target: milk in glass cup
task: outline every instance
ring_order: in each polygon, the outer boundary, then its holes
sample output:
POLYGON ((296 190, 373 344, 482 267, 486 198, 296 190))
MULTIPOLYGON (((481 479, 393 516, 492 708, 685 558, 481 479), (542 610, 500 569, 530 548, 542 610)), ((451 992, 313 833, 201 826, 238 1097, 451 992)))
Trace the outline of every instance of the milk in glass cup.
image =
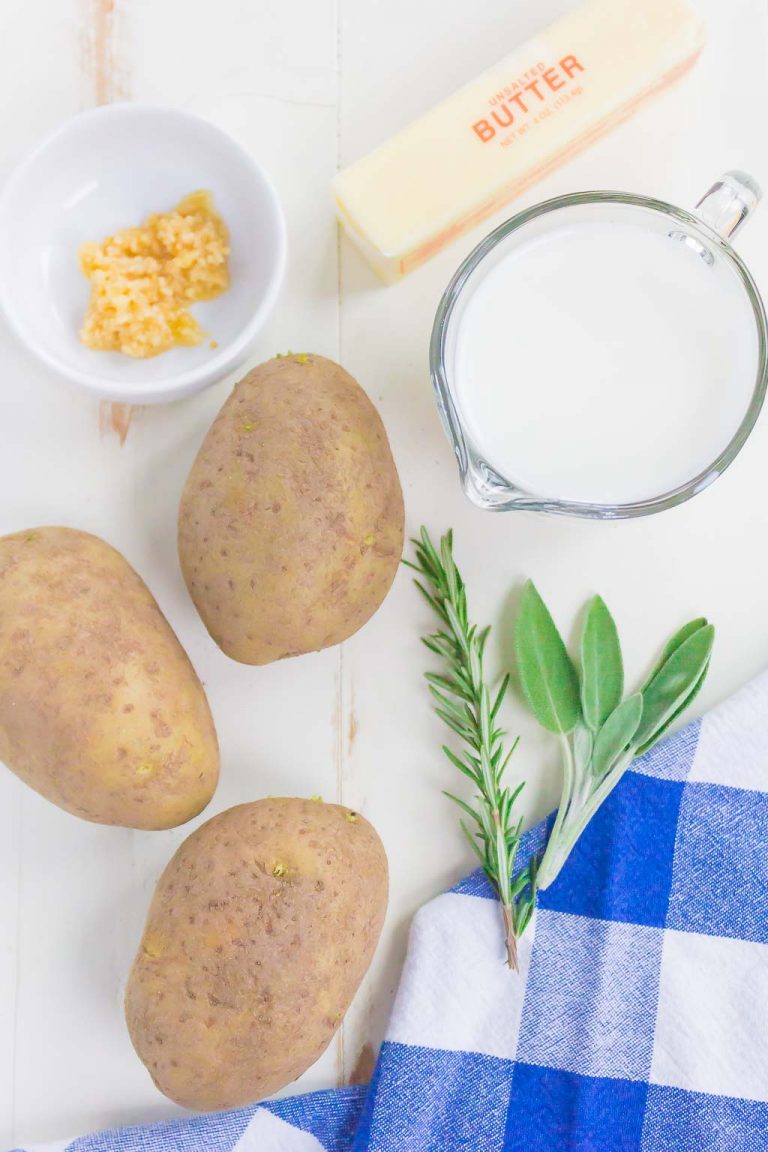
POLYGON ((681 503, 717 479, 741 449, 762 407, 768 377, 766 312, 751 275, 729 242, 759 202, 760 190, 750 176, 732 171, 715 184, 692 212, 647 197, 604 191, 564 195, 522 212, 493 231, 462 264, 445 293, 437 313, 431 343, 431 372, 444 425, 453 445, 466 493, 478 506, 493 510, 526 509, 605 519, 645 515, 681 503))

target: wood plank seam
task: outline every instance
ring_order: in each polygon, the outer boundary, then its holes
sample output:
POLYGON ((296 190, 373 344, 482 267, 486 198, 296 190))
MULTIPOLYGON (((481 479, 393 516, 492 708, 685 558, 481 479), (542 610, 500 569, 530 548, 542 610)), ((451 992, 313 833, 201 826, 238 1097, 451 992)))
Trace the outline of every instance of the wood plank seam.
MULTIPOLYGON (((338 665, 337 748, 337 803, 344 804, 345 738, 344 644, 339 645, 338 665)), ((334 1, 335 36, 336 122, 336 169, 338 172, 341 162, 341 0, 334 1)), ((336 225, 337 301, 337 324, 336 343, 338 360, 342 363, 342 298, 341 235, 336 225)), ((345 1034, 346 1024, 343 1020, 336 1039, 336 1084, 341 1087, 346 1083, 345 1054, 345 1034)))
MULTIPOLYGON (((97 106, 130 98, 130 70, 123 52, 124 5, 128 0, 84 0, 82 61, 85 74, 90 86, 93 103, 97 106)), ((102 401, 99 407, 99 429, 102 436, 110 433, 116 435, 121 446, 125 443, 133 418, 141 409, 127 404, 102 401)))
POLYGON ((19 1017, 20 982, 21 976, 21 950, 22 918, 21 914, 23 846, 24 830, 24 798, 23 791, 17 790, 19 793, 17 801, 18 819, 18 841, 16 891, 16 934, 13 1009, 12 1078, 11 1105, 11 1141, 16 1144, 16 1114, 17 1092, 19 1017))

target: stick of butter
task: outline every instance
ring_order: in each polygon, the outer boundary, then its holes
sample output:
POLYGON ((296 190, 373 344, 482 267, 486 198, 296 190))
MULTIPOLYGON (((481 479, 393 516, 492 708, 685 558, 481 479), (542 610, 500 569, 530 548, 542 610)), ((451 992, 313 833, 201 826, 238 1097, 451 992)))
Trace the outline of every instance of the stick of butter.
POLYGON ((634 112, 641 102, 682 75, 695 61, 704 43, 704 25, 685 0, 589 0, 381 146, 337 175, 334 187, 338 216, 373 267, 387 283, 413 270, 466 230, 474 226, 544 175, 634 112))

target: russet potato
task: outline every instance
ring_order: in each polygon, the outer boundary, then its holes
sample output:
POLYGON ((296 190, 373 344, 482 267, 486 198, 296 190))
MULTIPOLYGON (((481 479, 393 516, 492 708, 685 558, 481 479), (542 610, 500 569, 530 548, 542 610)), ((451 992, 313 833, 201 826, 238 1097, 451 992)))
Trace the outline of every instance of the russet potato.
POLYGON ((403 547, 403 504, 400 483, 381 418, 360 385, 339 365, 317 355, 293 355, 273 359, 250 372, 235 388, 207 434, 184 488, 179 511, 179 553, 182 570, 193 600, 210 634, 228 656, 248 664, 262 664, 338 644, 362 627, 382 603, 395 577, 403 547))
POLYGON ((68 528, 44 527, 0 537, 0 759, 31 787, 62 808, 87 820, 142 829, 162 829, 182 824, 200 812, 211 799, 218 780, 219 758, 216 734, 205 694, 188 658, 147 587, 119 552, 97 537, 68 528))
POLYGON ((387 905, 388 875, 385 851, 373 827, 359 813, 317 800, 274 798, 236 806, 212 818, 190 835, 175 854, 159 880, 126 991, 126 1017, 132 1042, 159 1089, 175 1102, 196 1110, 216 1110, 246 1105, 271 1094, 301 1075, 326 1049, 373 957, 387 905))

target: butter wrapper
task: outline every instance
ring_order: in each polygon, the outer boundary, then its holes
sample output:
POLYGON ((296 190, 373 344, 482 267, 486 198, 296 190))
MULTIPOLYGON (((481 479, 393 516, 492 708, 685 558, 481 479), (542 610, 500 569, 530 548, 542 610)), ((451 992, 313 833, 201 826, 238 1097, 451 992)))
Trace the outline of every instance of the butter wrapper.
POLYGON ((704 44, 704 24, 685 0, 590 0, 515 51, 371 153, 337 174, 334 185, 337 213, 346 230, 385 282, 395 282, 634 112, 642 102, 675 81, 693 65, 704 44))

